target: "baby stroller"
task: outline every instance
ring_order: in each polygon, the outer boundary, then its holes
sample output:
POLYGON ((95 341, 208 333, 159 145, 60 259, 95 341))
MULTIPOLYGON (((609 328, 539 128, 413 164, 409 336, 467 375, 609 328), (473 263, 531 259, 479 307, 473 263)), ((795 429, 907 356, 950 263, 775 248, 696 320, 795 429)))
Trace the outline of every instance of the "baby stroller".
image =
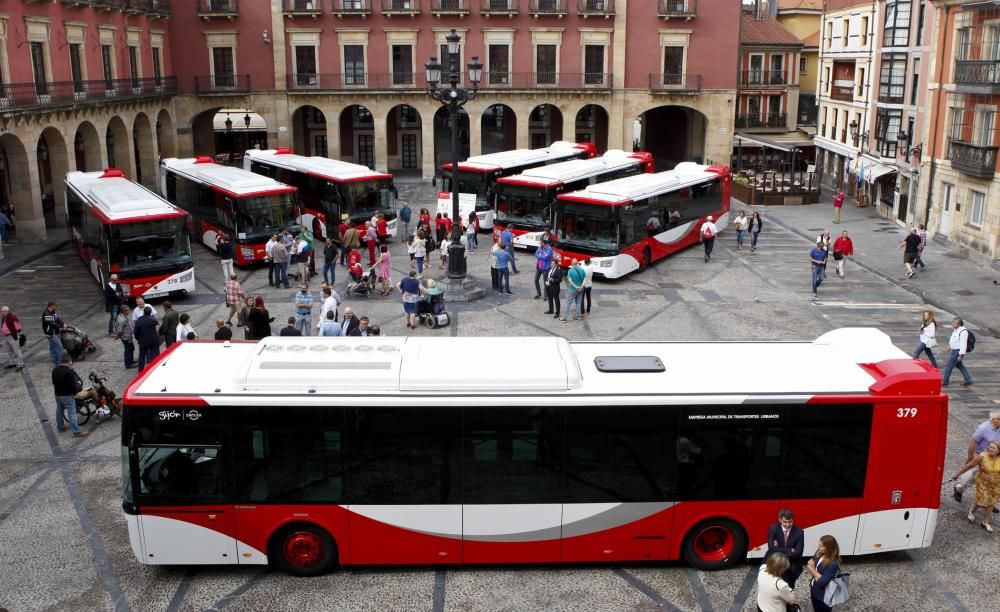
POLYGON ((348 283, 347 288, 348 294, 354 293, 363 294, 367 297, 371 297, 372 293, 375 289, 377 280, 376 268, 378 264, 370 266, 366 271, 359 274, 351 273, 352 281, 348 283))
POLYGON ((428 294, 426 299, 418 302, 418 318, 424 325, 431 329, 435 329, 439 327, 450 325, 450 316, 445 310, 445 302, 443 293, 436 293, 434 294, 428 294))
POLYGON ((62 330, 60 336, 61 342, 64 349, 75 361, 84 359, 85 355, 96 351, 96 346, 91 342, 86 334, 76 327, 69 325, 65 325, 62 330))

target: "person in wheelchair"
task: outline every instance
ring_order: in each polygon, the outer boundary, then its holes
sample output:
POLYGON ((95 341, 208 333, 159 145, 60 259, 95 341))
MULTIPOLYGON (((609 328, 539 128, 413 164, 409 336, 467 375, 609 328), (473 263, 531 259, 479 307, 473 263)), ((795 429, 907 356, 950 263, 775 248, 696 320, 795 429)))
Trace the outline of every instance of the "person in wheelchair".
POLYGON ((438 287, 435 279, 429 279, 423 292, 425 298, 418 303, 418 314, 439 314, 445 311, 444 291, 438 287))

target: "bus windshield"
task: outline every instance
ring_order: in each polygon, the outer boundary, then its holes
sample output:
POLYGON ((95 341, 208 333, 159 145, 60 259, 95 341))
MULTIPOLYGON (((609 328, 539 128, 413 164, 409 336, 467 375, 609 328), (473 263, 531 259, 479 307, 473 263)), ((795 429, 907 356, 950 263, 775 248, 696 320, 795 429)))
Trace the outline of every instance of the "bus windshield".
POLYGON ((189 240, 185 230, 185 218, 180 216, 170 218, 110 225, 109 263, 120 266, 120 273, 124 275, 139 272, 149 272, 157 268, 183 270, 192 263, 189 240))
POLYGON ((617 233, 618 225, 618 216, 614 207, 572 202, 563 202, 557 219, 557 234, 559 245, 567 248, 597 255, 617 253, 618 245, 617 233))
POLYGON ((540 230, 549 228, 553 204, 548 190, 542 187, 531 187, 500 184, 499 189, 496 217, 496 221, 502 224, 523 226, 528 229, 540 230))
MULTIPOLYGON (((484 211, 490 209, 490 204, 488 201, 488 186, 489 174, 482 172, 466 172, 459 175, 458 183, 458 189, 460 193, 472 193, 476 194, 476 211, 484 211)), ((451 171, 447 169, 442 171, 442 179, 443 191, 451 192, 451 171)))
POLYGON ((297 216, 295 201, 295 194, 289 192, 245 197, 233 200, 233 210, 237 224, 237 240, 254 240, 268 237, 277 231, 284 228, 295 220, 297 216))
POLYGON ((395 192, 393 188, 391 179, 380 179, 339 183, 338 187, 344 206, 341 212, 349 215, 352 223, 362 223, 381 211, 386 215, 387 221, 395 217, 395 192))

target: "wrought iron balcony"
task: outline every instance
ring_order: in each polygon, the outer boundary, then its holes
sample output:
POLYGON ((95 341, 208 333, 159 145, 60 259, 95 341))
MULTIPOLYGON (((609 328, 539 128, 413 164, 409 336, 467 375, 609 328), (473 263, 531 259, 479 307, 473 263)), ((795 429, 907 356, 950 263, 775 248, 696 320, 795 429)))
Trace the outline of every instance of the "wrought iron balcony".
POLYGON ((787 71, 781 70, 777 71, 771 70, 750 70, 740 72, 740 86, 746 88, 755 88, 760 87, 764 88, 771 87, 781 87, 787 85, 787 71))
POLYGON ((955 64, 955 71, 954 80, 955 84, 960 86, 993 87, 1000 87, 1000 60, 957 60, 955 64))
POLYGON ((612 84, 612 75, 608 73, 575 73, 553 72, 486 72, 482 83, 480 83, 480 89, 505 89, 528 90, 539 88, 578 89, 595 90, 610 89, 612 84))
POLYGON ((200 75, 194 77, 194 92, 199 95, 203 94, 224 93, 242 93, 249 92, 251 88, 250 74, 216 74, 214 75, 200 75))
POLYGON ((18 110, 44 110, 57 107, 106 103, 113 100, 130 100, 177 94, 177 79, 173 76, 165 77, 112 79, 47 82, 28 82, 0 84, 0 113, 18 110))
POLYGON ((371 14, 371 0, 332 0, 331 14, 336 15, 339 19, 348 16, 357 16, 366 17, 371 14))
POLYGON ((287 18, 292 19, 296 17, 309 17, 316 19, 323 15, 324 10, 323 3, 324 0, 283 0, 283 13, 287 18))
POLYGON ((972 144, 960 141, 952 140, 949 147, 949 158, 954 169, 968 175, 980 178, 993 178, 996 170, 997 151, 1000 147, 979 145, 972 144))
POLYGON ((666 20, 673 18, 681 18, 689 20, 695 17, 697 13, 697 0, 658 0, 658 16, 666 20))
POLYGON ((697 92, 701 90, 701 74, 658 74, 654 73, 649 75, 649 89, 655 93, 693 92, 697 92))
POLYGON ((787 113, 768 113, 765 115, 758 113, 745 113, 736 115, 735 128, 740 129, 786 128, 787 124, 787 113))
POLYGON ((560 18, 568 14, 567 0, 530 0, 529 9, 529 14, 536 18, 550 16, 556 16, 560 18))
POLYGON ((423 73, 405 72, 371 73, 361 72, 320 74, 314 73, 300 73, 288 75, 287 84, 288 90, 297 92, 318 91, 333 91, 346 90, 355 91, 359 89, 372 90, 392 90, 396 89, 413 90, 421 90, 426 88, 426 81, 423 73))
POLYGON ((480 4, 480 14, 488 18, 492 16, 505 16, 512 19, 518 12, 518 0, 479 0, 480 4))
POLYGON ((585 18, 593 16, 596 17, 603 17, 607 19, 615 15, 614 0, 579 0, 578 7, 578 15, 585 18))
POLYGON ((422 0, 382 0, 382 13, 390 17, 396 15, 415 17, 421 13, 421 4, 422 0))
POLYGON ((470 5, 472 0, 432 0, 432 8, 431 12, 436 16, 458 16, 463 17, 471 13, 470 5))
POLYGON ((833 85, 830 89, 830 98, 834 100, 850 102, 854 100, 854 86, 843 86, 833 85))
POLYGON ((197 9, 197 15, 207 21, 212 18, 225 18, 231 20, 238 16, 239 12, 239 5, 238 0, 198 0, 197 9))

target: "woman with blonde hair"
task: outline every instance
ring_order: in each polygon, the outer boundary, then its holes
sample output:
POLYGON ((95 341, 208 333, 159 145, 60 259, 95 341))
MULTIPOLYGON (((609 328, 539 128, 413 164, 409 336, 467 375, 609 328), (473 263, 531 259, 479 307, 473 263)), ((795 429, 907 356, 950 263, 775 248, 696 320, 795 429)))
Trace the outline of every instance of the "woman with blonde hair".
POLYGON ((786 612, 788 606, 797 606, 797 600, 794 592, 781 576, 790 568, 790 561, 786 555, 777 551, 769 556, 765 564, 760 567, 757 582, 758 591, 757 596, 757 609, 761 612, 786 612))
POLYGON ((827 585, 839 574, 841 561, 839 555, 839 546, 835 538, 831 535, 825 535, 820 538, 817 550, 806 566, 806 571, 811 575, 810 586, 810 597, 815 612, 832 612, 832 607, 823 602, 827 585))
POLYGON ((979 470, 976 476, 976 499, 967 516, 968 520, 972 523, 977 521, 976 513, 981 507, 984 513, 981 525, 988 533, 992 533, 993 529, 989 522, 992 510, 1000 500, 1000 442, 993 441, 988 444, 986 450, 969 461, 951 480, 956 480, 960 475, 978 465, 979 470))
POLYGON ((922 353, 926 352, 929 361, 936 369, 938 366, 935 357, 931 349, 937 344, 936 339, 936 322, 933 313, 928 310, 924 310, 922 317, 922 323, 919 338, 920 342, 912 357, 917 360, 922 353))

